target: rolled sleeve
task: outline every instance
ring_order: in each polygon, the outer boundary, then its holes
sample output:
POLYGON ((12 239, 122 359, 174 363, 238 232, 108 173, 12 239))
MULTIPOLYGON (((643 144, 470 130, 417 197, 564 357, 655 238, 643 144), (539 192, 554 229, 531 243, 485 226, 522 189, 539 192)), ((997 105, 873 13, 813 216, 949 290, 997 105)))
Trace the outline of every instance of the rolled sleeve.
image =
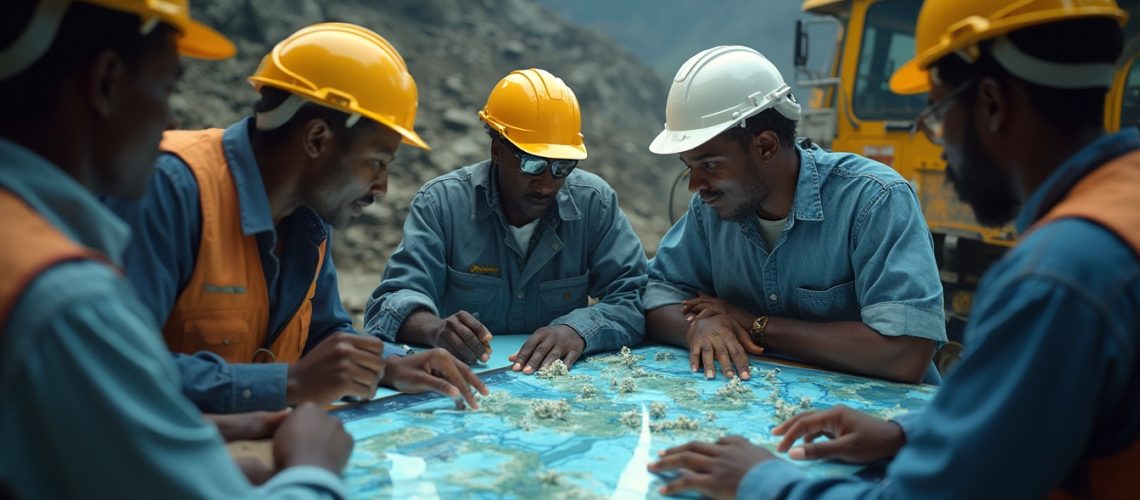
POLYGON ((675 304, 697 295, 700 290, 712 293, 715 289, 712 276, 708 235, 702 222, 703 217, 698 197, 694 196, 685 215, 674 224, 662 239, 655 256, 648 263, 648 284, 642 298, 644 311, 648 311, 665 306, 675 304))
POLYGON ((287 405, 286 388, 288 365, 276 363, 270 364, 229 364, 213 353, 200 352, 193 355, 175 354, 175 362, 182 374, 182 393, 204 412, 227 413, 264 410, 270 411, 283 409, 287 405))
POLYGON ((883 335, 892 336, 906 335, 924 338, 940 343, 946 342, 946 337, 944 313, 941 309, 933 310, 900 303, 879 303, 862 308, 861 319, 865 324, 883 335))
POLYGON ((375 335, 388 342, 395 342, 397 333, 404 322, 411 313, 417 310, 424 309, 429 311, 438 316, 438 309, 434 302, 427 295, 414 290, 404 289, 385 293, 378 297, 373 297, 369 300, 366 311, 365 328, 366 332, 375 335))
POLYGON ((364 321, 366 332, 394 342, 399 329, 410 314, 419 309, 426 309, 439 316, 437 304, 445 285, 445 274, 447 267, 444 248, 444 235, 437 204, 430 193, 422 191, 412 200, 410 211, 404 225, 404 239, 391 256, 386 266, 380 283, 370 297, 366 308, 364 321))
POLYGON ((853 229, 854 248, 851 256, 856 272, 856 283, 863 322, 883 335, 892 336, 906 335, 929 339, 941 343, 947 341, 943 305, 943 290, 935 258, 932 238, 923 218, 916 195, 908 183, 901 180, 887 185, 863 207, 853 229))
POLYGON ((597 303, 570 312, 555 320, 551 324, 565 324, 575 329, 585 340, 584 354, 639 344, 645 336, 645 322, 641 304, 641 295, 647 280, 647 263, 644 251, 639 239, 619 206, 616 193, 608 189, 608 199, 593 206, 592 219, 598 221, 590 226, 595 228, 589 254, 590 295, 599 299, 597 303))

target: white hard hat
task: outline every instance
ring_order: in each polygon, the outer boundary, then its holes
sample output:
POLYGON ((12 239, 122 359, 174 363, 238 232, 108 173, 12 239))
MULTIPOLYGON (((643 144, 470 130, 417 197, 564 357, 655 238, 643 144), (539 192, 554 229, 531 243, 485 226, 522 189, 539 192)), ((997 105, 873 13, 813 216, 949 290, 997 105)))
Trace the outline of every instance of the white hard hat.
POLYGON ((793 121, 799 121, 801 109, 791 96, 791 90, 775 66, 756 50, 742 46, 719 46, 699 52, 683 64, 675 76, 668 95, 664 129, 649 146, 650 151, 659 154, 675 154, 693 149, 747 118, 773 107, 783 116, 793 121))

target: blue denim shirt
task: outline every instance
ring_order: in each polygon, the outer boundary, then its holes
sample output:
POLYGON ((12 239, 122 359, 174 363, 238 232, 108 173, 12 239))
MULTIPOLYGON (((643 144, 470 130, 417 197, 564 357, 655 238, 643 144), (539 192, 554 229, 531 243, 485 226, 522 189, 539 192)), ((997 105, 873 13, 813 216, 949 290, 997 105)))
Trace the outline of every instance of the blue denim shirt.
POLYGON ((530 257, 524 256, 511 235, 498 198, 495 170, 489 160, 451 172, 428 182, 414 197, 404 228, 404 239, 388 261, 381 282, 369 300, 365 318, 366 331, 392 341, 409 313, 423 308, 443 318, 463 309, 476 314, 493 334, 528 333, 547 325, 564 324, 574 328, 585 340, 585 353, 637 344, 644 336, 644 317, 640 309, 641 292, 646 282, 646 259, 643 247, 618 204, 616 192, 598 176, 578 169, 567 177, 554 205, 540 222, 531 241, 530 257), (587 306, 588 296, 599 300, 587 306))
MULTIPOLYGON (((10 487, 17 498, 344 498, 344 487, 338 476, 317 467, 287 468, 261 487, 252 488, 227 452, 215 427, 203 420, 198 410, 180 394, 179 375, 152 319, 127 280, 108 264, 92 261, 73 261, 53 266, 39 276, 22 292, 0 334, 0 483, 10 487)), ((117 264, 131 231, 82 186, 45 159, 13 143, 0 138, 0 189, 11 191, 73 241, 100 252, 117 264)))
MULTIPOLYGON (((201 205, 197 180, 186 164, 174 154, 164 154, 159 157, 145 196, 138 201, 106 198, 104 202, 132 227, 135 235, 125 254, 127 276, 134 284, 142 300, 159 324, 164 323, 194 271, 201 238, 201 205)), ((249 129, 252 118, 239 121, 224 131, 223 148, 237 188, 243 234, 256 236, 269 295, 269 332, 278 331, 291 317, 310 286, 318 256, 313 250, 315 243, 331 236, 331 229, 316 213, 305 207, 299 208, 275 226, 266 192, 250 142, 249 129), (279 257, 273 250, 279 245, 284 250, 279 257)), ((211 412, 231 412, 280 409, 286 406, 286 364, 229 364, 215 354, 203 351, 192 355, 176 354, 176 361, 183 375, 184 393, 202 409, 211 412)), ((312 302, 312 317, 306 351, 335 332, 355 332, 340 299, 330 239, 312 302)), ((385 356, 403 351, 393 347, 386 347, 385 356)))
POLYGON ((649 283, 643 300, 646 311, 677 303, 705 291, 754 313, 813 321, 861 321, 884 336, 907 335, 946 342, 942 289, 933 251, 933 243, 913 188, 895 170, 858 155, 826 152, 816 146, 806 149, 796 146, 801 165, 792 208, 783 231, 771 249, 764 241, 756 217, 724 221, 696 195, 692 197, 688 211, 666 234, 649 266, 649 283))
MULTIPOLYGON (((977 291, 967 328, 965 352, 928 408, 910 419, 900 419, 908 441, 890 465, 884 480, 875 484, 854 478, 807 479, 795 466, 775 459, 757 466, 747 473, 738 491, 739 498, 1042 498, 1070 475, 1077 460, 1114 453, 1140 437, 1140 372, 1138 368, 1140 320, 1140 261, 1133 249, 1104 227, 1083 219, 1061 219, 1034 230, 987 271, 977 291)), ((1077 181, 1112 158, 1140 149, 1140 134, 1133 129, 1097 140, 1064 162, 1029 198, 1015 224, 1023 232, 1060 201, 1077 181)))

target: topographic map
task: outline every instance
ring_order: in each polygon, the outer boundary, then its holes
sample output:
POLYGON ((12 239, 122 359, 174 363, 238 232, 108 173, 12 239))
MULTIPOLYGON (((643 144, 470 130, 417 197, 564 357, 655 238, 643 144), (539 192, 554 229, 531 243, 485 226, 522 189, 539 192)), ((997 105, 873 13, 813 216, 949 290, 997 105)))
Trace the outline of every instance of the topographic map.
MULTIPOLYGON (((721 375, 711 381, 689 371, 687 352, 667 347, 654 346, 589 357, 574 365, 570 373, 556 367, 531 376, 500 370, 482 375, 492 394, 481 399, 479 411, 456 411, 451 400, 430 395, 398 395, 335 411, 357 443, 344 476, 356 498, 657 498, 661 479, 646 472, 645 466, 660 450, 696 439, 710 441, 729 434, 742 434, 757 444, 773 449, 777 441, 769 434, 772 428, 793 414, 809 409, 824 409, 840 403, 886 418, 926 406, 936 390, 931 386, 914 386, 752 360, 751 381, 727 380, 721 375)), ((811 475, 856 474, 858 466, 826 461, 797 463, 811 475)))

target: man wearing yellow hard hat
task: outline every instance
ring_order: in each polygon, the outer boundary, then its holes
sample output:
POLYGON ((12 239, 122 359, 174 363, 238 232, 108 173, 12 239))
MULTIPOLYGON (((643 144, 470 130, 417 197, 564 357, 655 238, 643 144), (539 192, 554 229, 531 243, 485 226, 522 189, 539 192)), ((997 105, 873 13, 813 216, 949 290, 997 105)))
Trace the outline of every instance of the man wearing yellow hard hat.
POLYGON ((581 131, 580 109, 574 93, 561 79, 539 68, 511 72, 494 87, 479 114, 490 136, 490 159, 443 175, 425 184, 414 198, 404 228, 404 238, 386 266, 382 280, 369 301, 365 319, 367 331, 384 338, 443 347, 465 361, 488 360, 491 334, 530 334, 518 352, 511 356, 514 370, 529 374, 558 360, 570 367, 582 354, 633 345, 643 339, 644 323, 640 307, 640 291, 645 282, 645 252, 618 203, 616 192, 600 177, 576 168, 587 154, 581 131), (588 305, 588 296, 598 300, 588 305))
POLYGON ((916 25, 916 57, 893 75, 890 86, 898 93, 930 92, 930 105, 915 121, 934 143, 943 145, 948 174, 961 198, 971 205, 980 221, 998 226, 1013 220, 1021 234, 1020 242, 986 272, 975 299, 967 329, 966 353, 926 411, 887 422, 843 407, 797 416, 773 430, 792 459, 835 458, 859 464, 893 458, 881 482, 850 478, 808 479, 795 467, 740 438, 728 438, 716 444, 694 443, 670 450, 651 469, 689 469, 665 491, 695 489, 715 497, 764 498, 1135 498, 1140 490, 1140 256, 1140 135, 1135 128, 1109 135, 1104 128, 1105 99, 1124 43, 1121 28, 1128 16, 1113 0, 926 0, 916 25))
POLYGON ((182 372, 184 393, 205 411, 226 412, 278 409, 308 401, 323 404, 344 397, 370 398, 380 383, 410 392, 437 391, 476 407, 471 387, 486 390, 468 367, 441 349, 405 356, 378 338, 357 334, 340 300, 331 250, 331 227, 345 227, 387 189, 388 169, 401 142, 425 149, 427 145, 413 129, 418 91, 402 57, 388 41, 364 27, 342 23, 321 23, 301 29, 274 47, 249 80, 261 94, 254 115, 223 129, 166 132, 156 170, 141 201, 108 200, 111 206, 136 232, 126 256, 126 270, 152 314, 163 324, 163 336, 182 372))
MULTIPOLYGON (((144 191, 162 132, 172 119, 167 99, 181 72, 178 53, 206 59, 230 58, 235 48, 226 38, 191 19, 187 0, 18 0, 6 3, 0 22, 0 187, 0 236, 0 419, 0 496, 11 498, 341 498, 345 496, 339 475, 353 446, 339 421, 314 405, 300 406, 290 414, 252 415, 244 422, 264 424, 256 432, 222 432, 228 438, 274 438, 277 474, 261 487, 253 488, 226 451, 217 427, 206 422, 194 405, 180 394, 180 376, 158 334, 159 328, 119 269, 130 230, 97 200, 96 192, 136 198, 144 191)), ((260 478, 274 473, 262 467, 260 478)))

